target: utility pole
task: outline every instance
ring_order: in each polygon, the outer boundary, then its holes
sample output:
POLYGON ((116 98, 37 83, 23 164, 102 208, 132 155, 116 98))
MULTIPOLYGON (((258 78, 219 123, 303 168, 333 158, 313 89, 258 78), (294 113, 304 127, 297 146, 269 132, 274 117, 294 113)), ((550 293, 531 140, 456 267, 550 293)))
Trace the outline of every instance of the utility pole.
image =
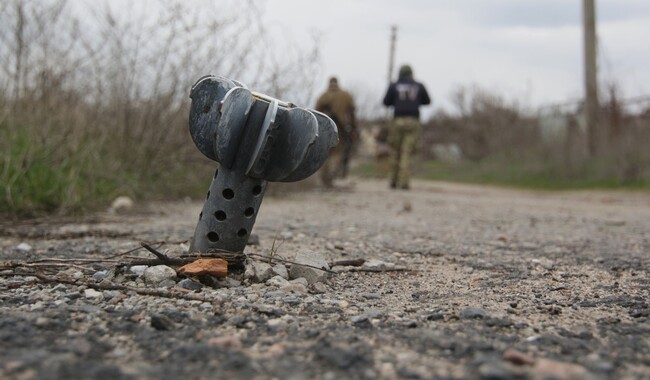
POLYGON ((394 63, 395 53, 397 34, 397 29, 398 29, 396 25, 391 25, 391 30, 390 49, 389 56, 388 79, 388 84, 392 83, 393 77, 394 63))
POLYGON ((585 102, 584 108, 588 140, 589 153, 592 157, 597 154, 600 148, 602 135, 598 116, 599 112, 598 87, 597 80, 597 64, 596 57, 597 53, 595 4, 595 0, 583 0, 583 19, 584 41, 585 102))

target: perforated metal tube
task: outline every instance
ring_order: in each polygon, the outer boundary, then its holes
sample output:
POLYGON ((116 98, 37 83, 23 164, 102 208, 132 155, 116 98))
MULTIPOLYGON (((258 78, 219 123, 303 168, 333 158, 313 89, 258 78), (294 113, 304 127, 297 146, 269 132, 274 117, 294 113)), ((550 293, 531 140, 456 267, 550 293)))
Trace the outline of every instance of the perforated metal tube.
POLYGON ((191 252, 208 252, 212 250, 243 251, 251 232, 262 201, 267 181, 293 182, 303 179, 314 173, 325 161, 331 148, 338 143, 337 129, 333 121, 322 113, 298 107, 263 94, 255 93, 239 82, 216 76, 207 76, 200 79, 191 89, 190 133, 197 147, 207 157, 220 163, 208 192, 190 248, 191 252))

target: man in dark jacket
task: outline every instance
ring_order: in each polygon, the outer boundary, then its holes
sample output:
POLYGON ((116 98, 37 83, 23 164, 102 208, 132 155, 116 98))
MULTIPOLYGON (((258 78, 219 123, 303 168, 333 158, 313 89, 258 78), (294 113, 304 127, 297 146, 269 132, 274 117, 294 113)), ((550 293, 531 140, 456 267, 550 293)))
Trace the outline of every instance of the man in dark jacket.
POLYGON ((421 133, 421 127, 419 119, 419 106, 428 105, 431 101, 424 85, 414 80, 411 66, 403 65, 399 71, 398 81, 390 84, 383 101, 383 105, 394 107, 394 116, 389 126, 387 142, 392 149, 391 156, 390 188, 409 189, 410 175, 410 157, 415 149, 421 133))

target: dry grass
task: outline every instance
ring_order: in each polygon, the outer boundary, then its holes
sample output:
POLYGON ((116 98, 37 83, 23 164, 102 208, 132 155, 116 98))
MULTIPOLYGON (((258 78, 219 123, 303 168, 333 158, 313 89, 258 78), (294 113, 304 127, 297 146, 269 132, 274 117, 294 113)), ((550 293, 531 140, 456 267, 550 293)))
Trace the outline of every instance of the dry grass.
POLYGON ((63 0, 38 1, 14 0, 0 4, 0 89, 0 159, 2 166, 0 173, 0 212, 23 215, 45 212, 73 212, 104 205, 113 197, 124 194, 140 199, 199 195, 204 192, 216 164, 202 157, 191 141, 187 129, 189 87, 201 76, 210 73, 233 77, 243 81, 251 87, 278 97, 293 96, 296 103, 309 101, 318 57, 316 48, 310 51, 282 51, 281 60, 273 35, 266 32, 260 18, 262 10, 256 2, 214 1, 190 2, 161 0, 147 9, 139 2, 128 5, 129 9, 116 10, 114 2, 69 3, 63 0), (300 92, 281 87, 281 83, 292 83, 300 92))
MULTIPOLYGON (((579 125, 580 109, 560 116, 565 123, 560 134, 549 137, 542 120, 542 115, 523 110, 515 101, 507 101, 502 97, 479 88, 463 88, 454 95, 457 111, 454 115, 439 113, 424 127, 424 148, 440 143, 456 143, 469 161, 453 164, 426 164, 419 167, 420 174, 427 178, 485 182, 550 188, 599 187, 613 187, 622 186, 647 187, 650 183, 650 150, 646 147, 650 137, 650 113, 625 111, 624 104, 616 101, 616 93, 611 93, 607 105, 602 107, 600 116, 602 137, 599 151, 593 155, 588 154, 587 143, 588 137, 584 125, 579 125)), ((422 161, 433 159, 430 149, 422 149, 422 161)))

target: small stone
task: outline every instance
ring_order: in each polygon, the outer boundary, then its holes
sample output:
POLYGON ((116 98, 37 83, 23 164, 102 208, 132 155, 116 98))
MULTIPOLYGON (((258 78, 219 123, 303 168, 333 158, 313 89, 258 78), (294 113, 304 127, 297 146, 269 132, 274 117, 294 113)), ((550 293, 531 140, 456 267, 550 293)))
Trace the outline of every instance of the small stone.
POLYGON ((468 267, 464 269, 464 273, 469 274, 473 273, 474 272, 474 268, 472 267, 468 267))
POLYGON ((172 280, 176 278, 176 271, 170 267, 163 265, 158 265, 156 266, 149 267, 144 271, 143 275, 145 282, 152 284, 158 284, 166 280, 172 280))
POLYGON ((367 269, 376 270, 382 270, 387 268, 387 263, 383 261, 376 259, 370 259, 366 261, 365 261, 363 265, 363 268, 367 269))
POLYGON ((285 265, 283 264, 276 264, 276 265, 272 267, 272 271, 274 274, 279 276, 285 279, 289 279, 289 274, 287 269, 285 265))
POLYGON ((249 260, 246 270, 245 276, 254 282, 263 283, 270 279, 273 275, 272 267, 268 263, 254 260, 249 260))
POLYGON ((378 309, 373 308, 365 310, 364 315, 365 315, 369 318, 379 318, 383 315, 381 311, 378 309))
POLYGON ((282 309, 276 308, 272 306, 266 305, 256 305, 254 309, 261 314, 265 314, 265 315, 278 317, 284 315, 284 311, 282 309))
POLYGON ((241 286, 241 281, 228 277, 224 278, 219 281, 219 285, 222 287, 229 288, 233 288, 241 286))
POLYGON ((488 314, 484 311, 480 309, 476 308, 466 308, 462 310, 461 310, 460 314, 459 314, 461 318, 468 319, 480 319, 487 318, 488 314))
POLYGON ((166 331, 172 330, 176 327, 173 321, 167 317, 163 315, 157 314, 155 314, 151 316, 151 326, 157 330, 166 331))
POLYGON ((303 293, 307 293, 308 291, 307 287, 302 284, 296 284, 288 283, 288 284, 281 287, 280 286, 280 290, 287 292, 303 293))
POLYGON ((144 272, 148 267, 149 266, 141 265, 134 265, 136 266, 132 266, 129 268, 129 272, 138 275, 136 276, 141 276, 145 273, 144 272))
POLYGON ((323 283, 317 282, 319 283, 315 283, 310 286, 309 289, 312 294, 323 294, 327 292, 328 290, 327 286, 323 283))
POLYGON ((175 280, 171 279, 167 279, 162 281, 157 284, 157 287, 164 288, 171 288, 177 285, 175 280))
POLYGON ((510 362, 517 365, 532 365, 536 362, 533 358, 521 352, 514 349, 507 349, 503 354, 503 360, 510 362))
POLYGON ((200 290, 203 286, 201 283, 194 281, 190 279, 184 279, 180 281, 179 281, 177 285, 185 289, 194 290, 200 290))
POLYGON ((99 282, 107 277, 107 271, 97 271, 99 272, 95 272, 92 277, 93 279, 94 280, 99 282))
POLYGON ((266 281, 267 286, 275 286, 279 288, 283 287, 284 286, 289 285, 288 281, 282 277, 278 275, 273 277, 266 281))
POLYGON ((368 317, 366 315, 362 314, 361 315, 357 315, 350 317, 351 322, 355 324, 361 323, 367 321, 368 319, 368 317))
POLYGON ((40 311, 44 309, 45 307, 44 303, 40 301, 39 301, 29 305, 29 310, 32 311, 40 311))
POLYGON ((89 288, 84 290, 84 297, 86 298, 90 298, 95 299, 102 298, 104 297, 103 293, 98 291, 94 289, 89 288))
POLYGON ((330 269, 328 263, 323 255, 319 253, 311 251, 297 253, 294 263, 291 267, 290 273, 290 278, 304 277, 309 284, 325 281, 328 273, 321 269, 316 268, 322 268, 326 270, 330 269))
POLYGON ((191 263, 185 265, 178 269, 178 273, 181 274, 191 276, 208 275, 219 278, 226 277, 228 273, 228 263, 226 260, 217 258, 209 258, 207 259, 199 259, 191 263))
POLYGON ((264 292, 264 297, 267 298, 280 298, 286 296, 287 294, 286 292, 279 290, 275 291, 269 291, 265 293, 264 292))
POLYGON ((271 329, 278 330, 286 328, 287 324, 283 319, 279 318, 276 318, 272 319, 268 319, 267 324, 271 329))
POLYGON ((286 231, 285 229, 280 235, 283 240, 291 240, 293 237, 293 233, 290 231, 286 231))
POLYGON ((104 299, 110 300, 116 297, 118 297, 123 294, 119 291, 115 290, 107 290, 102 292, 104 297, 104 299))
POLYGON ((305 286, 309 286, 309 284, 305 278, 304 277, 300 277, 290 280, 289 282, 293 284, 301 284, 305 286))
POLYGON ((281 301, 285 304, 290 306, 294 306, 300 304, 302 301, 302 299, 295 297, 286 297, 281 301))
POLYGON ((21 251, 28 252, 32 250, 32 246, 27 243, 23 242, 16 246, 16 249, 21 251))
POLYGON ((325 244, 325 248, 330 251, 334 251, 336 249, 333 243, 329 242, 328 242, 325 244))

